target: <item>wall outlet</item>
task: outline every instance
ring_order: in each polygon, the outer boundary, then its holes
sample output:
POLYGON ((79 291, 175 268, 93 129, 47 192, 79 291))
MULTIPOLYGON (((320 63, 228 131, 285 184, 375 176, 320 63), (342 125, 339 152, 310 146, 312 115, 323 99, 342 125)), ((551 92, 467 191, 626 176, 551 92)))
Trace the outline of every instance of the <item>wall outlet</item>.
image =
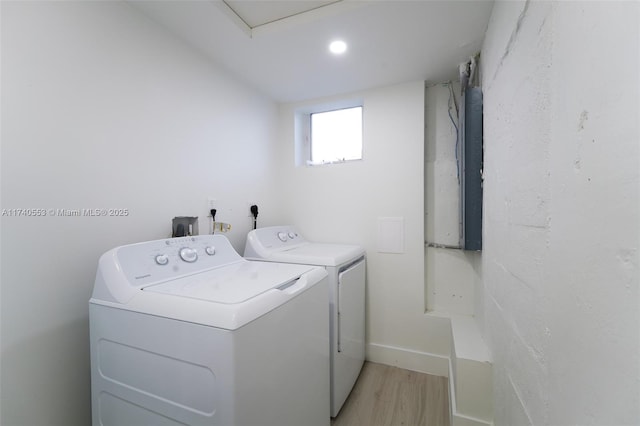
MULTIPOLYGON (((247 202, 246 206, 246 210, 247 216, 253 218, 253 216, 251 212, 251 206, 254 205, 258 205, 258 203, 256 202, 247 202)), ((259 214, 260 214, 259 210, 258 213, 259 214)))

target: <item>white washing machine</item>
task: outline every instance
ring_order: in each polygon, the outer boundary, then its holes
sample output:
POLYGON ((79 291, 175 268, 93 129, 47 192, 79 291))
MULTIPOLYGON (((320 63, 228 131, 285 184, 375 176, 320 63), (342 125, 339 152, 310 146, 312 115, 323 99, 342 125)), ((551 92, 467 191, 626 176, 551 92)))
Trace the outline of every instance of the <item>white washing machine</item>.
POLYGON ((313 243, 305 240, 293 226, 275 226, 256 229, 248 233, 244 255, 247 259, 321 266, 327 270, 329 281, 330 345, 331 367, 330 374, 331 418, 337 415, 356 382, 364 362, 365 350, 365 251, 361 246, 352 245, 313 243))
POLYGON ((329 331, 326 304, 329 285, 325 269, 309 266, 248 261, 239 256, 224 236, 208 235, 160 240, 119 247, 109 251, 100 258, 90 309, 92 416, 93 425, 133 426, 195 425, 280 426, 329 425, 329 331))

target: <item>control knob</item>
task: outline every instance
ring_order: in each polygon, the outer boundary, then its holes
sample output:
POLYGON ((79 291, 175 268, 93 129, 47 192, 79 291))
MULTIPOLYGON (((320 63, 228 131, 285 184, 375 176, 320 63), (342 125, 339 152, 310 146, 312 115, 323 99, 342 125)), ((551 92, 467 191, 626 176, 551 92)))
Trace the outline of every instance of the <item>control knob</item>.
POLYGON ((195 249, 187 247, 184 248, 183 248, 179 251, 179 255, 182 260, 189 263, 192 263, 196 261, 198 257, 197 252, 195 249))

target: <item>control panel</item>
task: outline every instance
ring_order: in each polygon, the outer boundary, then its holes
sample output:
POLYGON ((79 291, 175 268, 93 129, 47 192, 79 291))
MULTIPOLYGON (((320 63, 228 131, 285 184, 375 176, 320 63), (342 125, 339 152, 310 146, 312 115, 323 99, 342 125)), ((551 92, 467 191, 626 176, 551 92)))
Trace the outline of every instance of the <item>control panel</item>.
POLYGON ((299 235, 295 232, 291 230, 287 231, 279 231, 277 234, 278 239, 283 242, 292 241, 294 241, 299 235))
POLYGON ((219 235, 202 235, 151 241, 115 248, 115 259, 124 275, 132 286, 138 286, 147 285, 223 266, 240 261, 244 261, 231 245, 226 237, 219 235))
POLYGON ((306 242, 306 241, 297 231, 293 226, 275 226, 273 227, 266 227, 257 229, 252 232, 256 242, 262 246, 269 249, 286 248, 306 242))

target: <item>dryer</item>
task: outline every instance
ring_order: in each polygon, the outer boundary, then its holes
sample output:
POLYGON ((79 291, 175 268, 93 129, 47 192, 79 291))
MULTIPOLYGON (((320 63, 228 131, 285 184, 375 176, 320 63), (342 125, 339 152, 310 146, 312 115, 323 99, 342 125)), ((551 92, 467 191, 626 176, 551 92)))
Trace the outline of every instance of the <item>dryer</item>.
POLYGON ((365 249, 356 245, 330 244, 309 242, 292 226, 274 226, 255 229, 248 233, 244 254, 246 259, 289 263, 303 265, 321 266, 328 272, 329 286, 330 372, 331 417, 336 417, 356 382, 364 362, 365 354, 365 291, 366 269, 365 249))
POLYGON ((328 278, 325 269, 310 266, 247 261, 239 255, 224 236, 208 235, 154 241, 118 247, 107 252, 100 258, 92 297, 89 304, 90 324, 92 425, 232 425, 243 426, 258 425, 289 426, 329 424, 329 331, 326 305, 328 278))

